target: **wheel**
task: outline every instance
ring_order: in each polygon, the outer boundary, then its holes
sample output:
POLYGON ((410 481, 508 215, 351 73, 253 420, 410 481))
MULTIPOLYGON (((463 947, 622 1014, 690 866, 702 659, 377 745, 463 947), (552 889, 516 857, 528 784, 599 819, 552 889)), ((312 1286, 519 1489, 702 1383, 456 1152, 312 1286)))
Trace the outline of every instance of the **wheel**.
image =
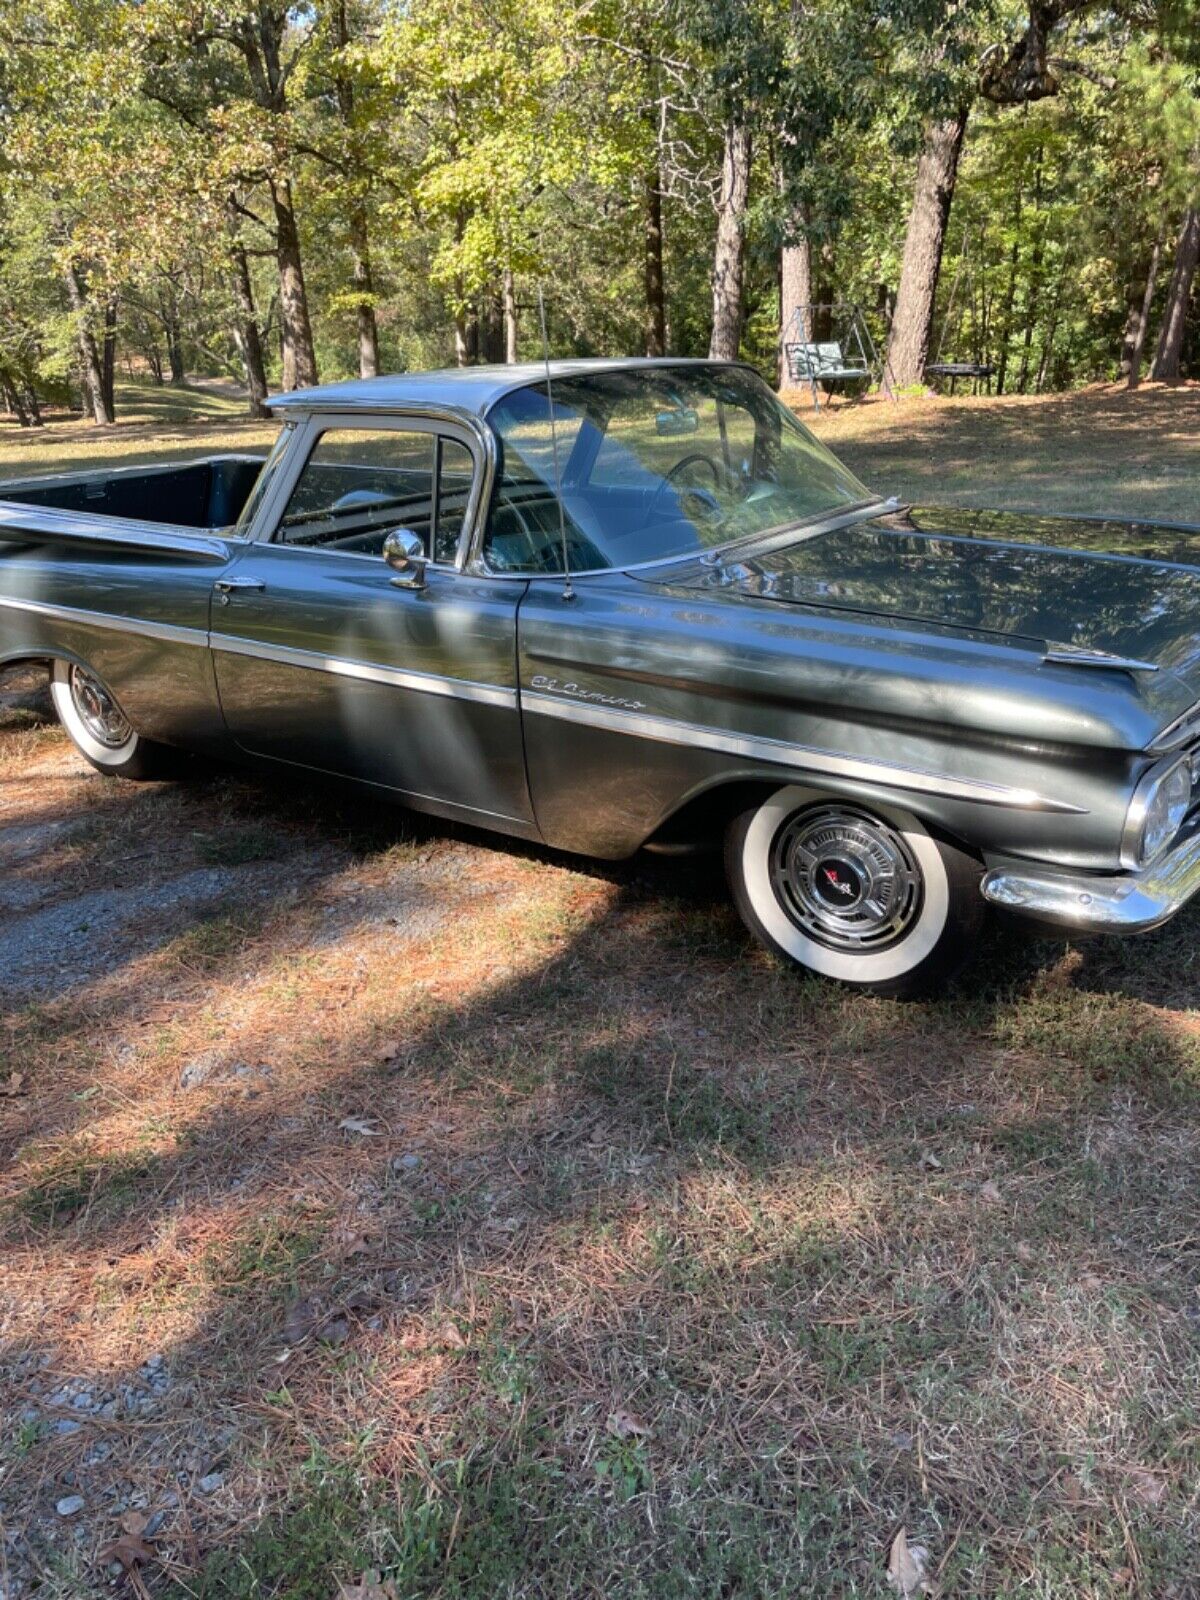
POLYGON ((775 953, 812 971, 873 993, 907 998, 933 990, 968 958, 982 921, 981 866, 964 852, 936 838, 911 814, 884 804, 867 807, 800 786, 786 786, 731 821, 726 840, 726 865, 735 904, 751 932, 775 953))
POLYGON ((104 774, 138 780, 171 776, 178 766, 178 755, 171 749, 144 739, 135 731, 110 692, 96 675, 72 662, 57 660, 52 664, 51 695, 59 719, 77 749, 94 768, 104 774))

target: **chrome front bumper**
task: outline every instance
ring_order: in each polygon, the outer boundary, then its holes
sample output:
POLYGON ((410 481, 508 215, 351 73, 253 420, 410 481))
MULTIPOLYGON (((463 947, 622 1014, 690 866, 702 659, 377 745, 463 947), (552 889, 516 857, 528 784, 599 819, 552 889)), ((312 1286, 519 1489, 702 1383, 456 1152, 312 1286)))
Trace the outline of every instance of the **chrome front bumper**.
POLYGON ((1132 933, 1151 929, 1170 919, 1200 888, 1200 833, 1196 833, 1142 871, 1109 875, 1061 874, 1050 869, 1004 866, 987 871, 980 886, 986 899, 1003 908, 1080 932, 1132 933))

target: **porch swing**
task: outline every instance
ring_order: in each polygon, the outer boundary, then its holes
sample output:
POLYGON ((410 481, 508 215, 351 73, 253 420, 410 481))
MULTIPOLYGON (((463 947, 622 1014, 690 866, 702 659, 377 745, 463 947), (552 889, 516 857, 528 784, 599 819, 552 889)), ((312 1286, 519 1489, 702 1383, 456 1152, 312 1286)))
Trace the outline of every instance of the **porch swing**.
POLYGON ((960 379, 972 380, 972 393, 978 393, 979 383, 984 381, 990 393, 990 382, 994 369, 989 363, 977 361, 943 361, 942 351, 956 301, 960 282, 968 262, 968 232, 964 226, 962 247, 945 315, 942 322, 934 361, 925 364, 925 376, 949 380, 951 395, 955 393, 956 382, 960 379))
POLYGON ((828 388, 841 384, 877 381, 889 398, 894 398, 887 376, 885 363, 881 361, 860 307, 853 303, 810 304, 797 305, 784 335, 783 346, 789 380, 795 386, 810 386, 815 411, 820 411, 819 385, 828 388), (819 326, 827 326, 839 336, 821 341, 813 336, 819 326))

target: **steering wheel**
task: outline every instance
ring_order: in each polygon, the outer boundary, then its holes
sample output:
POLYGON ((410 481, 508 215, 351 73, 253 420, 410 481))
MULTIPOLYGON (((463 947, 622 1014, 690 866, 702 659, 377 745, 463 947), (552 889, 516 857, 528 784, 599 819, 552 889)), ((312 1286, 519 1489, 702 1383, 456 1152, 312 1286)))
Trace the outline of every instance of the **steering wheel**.
POLYGON ((719 491, 723 488, 727 490, 734 486, 736 481, 727 469, 703 452, 693 452, 681 458, 664 474, 647 507, 647 518, 653 515, 659 500, 669 486, 676 488, 680 498, 714 524, 723 521, 728 514, 718 498, 719 491), (704 467, 712 475, 713 487, 711 491, 694 484, 677 485, 674 480, 686 470, 697 465, 704 467))

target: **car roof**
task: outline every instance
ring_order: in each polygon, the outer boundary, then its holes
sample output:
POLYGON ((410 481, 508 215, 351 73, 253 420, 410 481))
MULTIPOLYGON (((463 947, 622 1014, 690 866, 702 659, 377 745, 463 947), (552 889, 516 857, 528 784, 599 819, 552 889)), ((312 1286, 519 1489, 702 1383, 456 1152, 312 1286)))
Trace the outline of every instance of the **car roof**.
MULTIPOLYGON (((412 406, 446 405, 483 417, 501 397, 517 389, 546 380, 546 362, 486 365, 397 374, 302 389, 269 398, 268 407, 284 415, 295 412, 345 409, 386 412, 412 406)), ((564 359, 549 362, 550 380, 574 378, 598 373, 694 367, 720 368, 743 364, 696 359, 670 358, 564 359)))

